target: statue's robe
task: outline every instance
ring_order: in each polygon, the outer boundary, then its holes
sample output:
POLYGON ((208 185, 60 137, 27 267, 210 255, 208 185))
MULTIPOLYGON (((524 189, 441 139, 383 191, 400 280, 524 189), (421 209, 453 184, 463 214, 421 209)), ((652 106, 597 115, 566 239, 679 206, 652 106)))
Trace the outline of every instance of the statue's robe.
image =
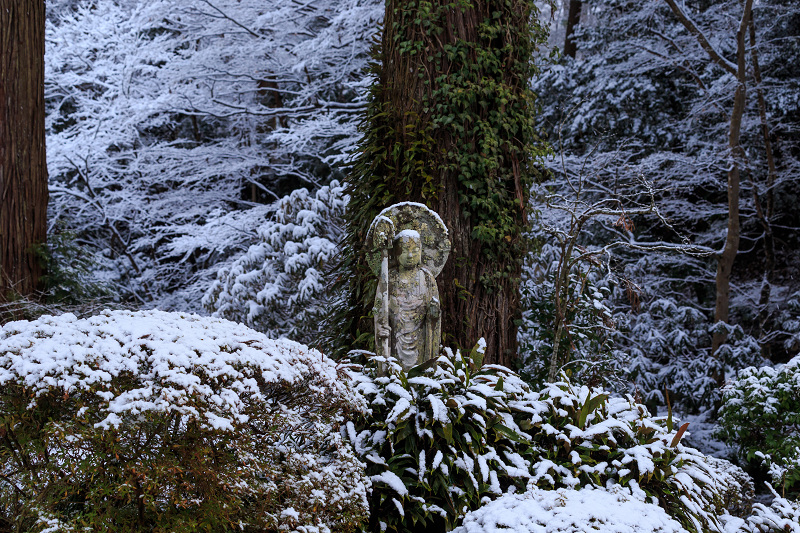
MULTIPOLYGON (((400 282, 399 273, 395 270, 390 272, 389 314, 388 319, 391 332, 389 343, 391 353, 406 371, 413 367, 437 356, 441 337, 441 316, 433 317, 429 313, 432 300, 439 302, 438 288, 431 272, 423 267, 419 267, 408 283, 400 282)), ((376 296, 375 307, 376 324, 384 318, 381 314, 383 296, 380 290, 376 296)), ((376 351, 377 355, 383 355, 383 344, 379 342, 376 351)))

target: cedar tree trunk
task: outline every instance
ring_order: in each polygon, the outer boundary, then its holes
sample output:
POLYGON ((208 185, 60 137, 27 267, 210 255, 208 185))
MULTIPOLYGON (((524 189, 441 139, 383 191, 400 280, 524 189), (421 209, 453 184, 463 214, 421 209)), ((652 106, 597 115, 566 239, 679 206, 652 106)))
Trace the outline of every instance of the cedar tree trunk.
POLYGON ((485 361, 511 366, 517 354, 517 327, 521 265, 525 252, 526 207, 534 169, 532 159, 543 150, 536 142, 533 125, 534 105, 528 82, 534 73, 533 52, 545 35, 536 18, 532 0, 387 0, 382 41, 375 51, 377 80, 371 91, 371 101, 364 127, 365 137, 351 177, 351 199, 348 209, 348 249, 352 262, 346 270, 350 285, 348 305, 355 318, 343 321, 351 339, 370 337, 372 327, 368 317, 374 296, 373 275, 364 273, 363 240, 370 221, 381 209, 399 201, 414 201, 426 204, 440 215, 449 229, 453 251, 437 281, 441 300, 443 344, 470 349, 483 336, 487 342, 485 361))
POLYGON ((43 0, 0 0, 0 303, 17 294, 28 297, 36 291, 41 273, 41 267, 32 247, 44 243, 46 238, 46 213, 48 198, 48 190, 45 149, 44 106, 44 49, 45 5, 43 0))

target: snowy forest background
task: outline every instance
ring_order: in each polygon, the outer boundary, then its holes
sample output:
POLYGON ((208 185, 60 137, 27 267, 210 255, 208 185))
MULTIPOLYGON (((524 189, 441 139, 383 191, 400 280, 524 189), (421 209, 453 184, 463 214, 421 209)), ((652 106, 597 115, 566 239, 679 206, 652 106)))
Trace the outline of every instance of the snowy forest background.
MULTIPOLYGON (((219 314, 273 335, 313 343, 319 332, 321 313, 330 297, 323 272, 336 255, 346 198, 341 190, 370 79, 364 73, 383 13, 383 3, 360 0, 297 2, 160 1, 48 2, 46 70, 47 138, 51 196, 49 222, 55 265, 50 280, 65 300, 111 299, 127 306, 219 314)), ((552 173, 534 192, 536 250, 528 258, 524 285, 523 370, 539 378, 552 350, 553 291, 564 290, 574 364, 566 368, 592 382, 633 383, 645 400, 664 405, 664 387, 691 413, 710 407, 718 397, 714 371, 727 375, 744 366, 784 363, 800 351, 798 233, 800 86, 799 14, 792 2, 764 1, 754 6, 755 48, 763 80, 751 86, 741 134, 746 153, 740 198, 742 241, 733 272, 731 310, 733 329, 721 362, 710 355, 716 257, 726 235, 726 145, 735 78, 716 66, 661 0, 633 3, 618 0, 586 2, 576 36, 578 55, 551 62, 549 49, 541 53, 542 76, 532 81, 541 103, 540 122, 554 153, 542 163, 552 173), (763 95, 775 170, 767 163, 758 104, 763 95), (569 279, 560 280, 563 243, 575 242, 569 279), (620 214, 604 216, 598 201, 619 200, 620 214), (658 212, 635 215, 649 206, 651 194, 658 212), (771 237, 774 258, 767 258, 765 237, 771 237)), ((740 6, 737 2, 699 2, 693 17, 719 51, 733 58, 740 6)), ((542 17, 550 17, 552 47, 563 47, 565 6, 543 6, 542 17)))
MULTIPOLYGON (((86 316, 106 307, 194 312, 231 319, 267 334, 317 346, 333 294, 326 273, 338 256, 347 198, 343 188, 371 80, 366 72, 371 44, 378 38, 384 5, 377 0, 48 0, 46 69, 47 149, 50 181, 48 279, 51 300, 39 312, 66 309, 86 316)), ((553 152, 539 164, 548 171, 532 193, 534 245, 524 269, 519 372, 531 385, 553 380, 553 361, 574 382, 635 395, 653 412, 665 413, 668 404, 693 424, 689 444, 730 459, 736 452, 713 437, 721 387, 743 368, 783 365, 800 353, 800 9, 793 0, 763 0, 753 3, 754 32, 747 34, 748 90, 742 125, 741 242, 732 273, 729 327, 725 344, 713 354, 715 275, 727 228, 728 129, 737 79, 713 60, 663 0, 585 0, 575 33, 576 57, 562 56, 568 2, 540 6, 551 31, 549 45, 536 59, 543 73, 531 81, 540 103, 538 122, 553 152), (563 337, 553 349, 556 316, 565 316, 563 337)), ((740 1, 690 0, 684 6, 713 49, 735 63, 740 1)), ((771 472, 776 485, 799 477, 800 449, 771 472)), ((749 471, 760 481, 769 478, 765 464, 754 459, 749 471)), ((797 423, 787 433, 798 440, 797 423)))

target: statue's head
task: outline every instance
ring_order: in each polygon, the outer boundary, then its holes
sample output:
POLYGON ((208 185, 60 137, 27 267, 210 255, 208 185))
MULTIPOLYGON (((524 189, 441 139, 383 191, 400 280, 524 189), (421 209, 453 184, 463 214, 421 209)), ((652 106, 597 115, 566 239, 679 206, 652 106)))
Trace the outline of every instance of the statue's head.
POLYGON ((398 233, 394 241, 395 252, 397 255, 398 263, 401 269, 411 269, 417 267, 421 261, 421 241, 420 234, 414 230, 407 229, 398 233))

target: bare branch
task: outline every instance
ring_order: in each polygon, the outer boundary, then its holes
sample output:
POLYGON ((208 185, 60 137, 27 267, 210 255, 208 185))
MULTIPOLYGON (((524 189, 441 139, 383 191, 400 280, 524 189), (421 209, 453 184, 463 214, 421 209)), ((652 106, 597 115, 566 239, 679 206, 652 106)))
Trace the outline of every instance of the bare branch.
POLYGON ((677 4, 674 0, 664 0, 666 2, 683 25, 691 34, 695 36, 701 46, 709 55, 714 62, 726 71, 735 76, 737 75, 737 66, 723 57, 713 46, 702 32, 691 19, 677 4))

